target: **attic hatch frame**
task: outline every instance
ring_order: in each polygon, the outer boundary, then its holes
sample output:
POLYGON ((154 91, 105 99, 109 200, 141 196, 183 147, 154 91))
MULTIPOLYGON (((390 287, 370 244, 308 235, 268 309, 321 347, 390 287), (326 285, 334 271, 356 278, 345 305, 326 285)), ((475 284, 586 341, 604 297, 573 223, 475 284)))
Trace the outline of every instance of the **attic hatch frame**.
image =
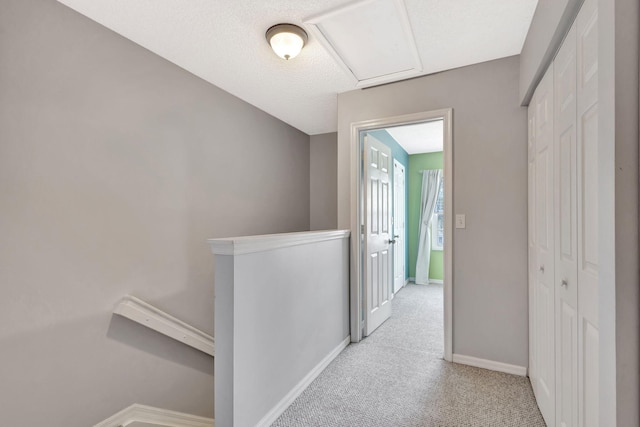
POLYGON ((356 12, 359 8, 370 7, 370 5, 381 0, 364 0, 348 4, 308 18, 304 21, 305 27, 320 43, 351 79, 356 88, 365 88, 412 78, 422 75, 423 69, 422 61, 418 50, 404 0, 388 0, 393 6, 402 37, 407 49, 411 64, 408 68, 367 78, 360 78, 349 64, 349 58, 345 58, 339 53, 340 49, 332 42, 330 34, 323 30, 323 22, 339 16, 356 12))

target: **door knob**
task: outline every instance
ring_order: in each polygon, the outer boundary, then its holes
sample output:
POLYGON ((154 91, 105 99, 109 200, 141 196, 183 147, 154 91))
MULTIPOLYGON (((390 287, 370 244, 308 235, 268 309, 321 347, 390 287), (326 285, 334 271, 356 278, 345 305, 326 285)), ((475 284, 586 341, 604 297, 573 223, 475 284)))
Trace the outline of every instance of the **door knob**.
POLYGON ((388 240, 388 243, 391 244, 395 244, 396 242, 396 240, 395 239, 392 239, 388 240))
POLYGON ((568 281, 569 280, 566 279, 562 280, 561 285, 561 286, 566 287, 568 287, 568 281))
POLYGON ((539 271, 543 273, 544 273, 545 269, 544 265, 542 265, 539 267, 539 271))

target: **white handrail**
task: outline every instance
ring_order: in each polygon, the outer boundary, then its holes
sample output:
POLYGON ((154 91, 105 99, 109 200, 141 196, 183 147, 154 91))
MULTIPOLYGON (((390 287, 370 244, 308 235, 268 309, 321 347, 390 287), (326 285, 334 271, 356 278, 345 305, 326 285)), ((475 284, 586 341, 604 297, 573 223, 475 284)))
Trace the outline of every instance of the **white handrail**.
POLYGON ((214 356, 214 338, 207 334, 184 322, 133 296, 127 295, 121 301, 115 309, 114 313, 127 318, 205 353, 214 356))

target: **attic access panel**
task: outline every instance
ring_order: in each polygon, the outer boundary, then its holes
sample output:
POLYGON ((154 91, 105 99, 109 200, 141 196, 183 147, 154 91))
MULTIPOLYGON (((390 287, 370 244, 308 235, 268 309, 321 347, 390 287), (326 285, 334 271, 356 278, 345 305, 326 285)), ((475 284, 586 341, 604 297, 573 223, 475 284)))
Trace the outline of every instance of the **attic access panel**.
POLYGON ((356 82, 356 87, 366 87, 418 76, 422 71, 422 65, 403 0, 364 0, 308 19, 305 23, 310 31, 324 46, 334 58, 356 82))

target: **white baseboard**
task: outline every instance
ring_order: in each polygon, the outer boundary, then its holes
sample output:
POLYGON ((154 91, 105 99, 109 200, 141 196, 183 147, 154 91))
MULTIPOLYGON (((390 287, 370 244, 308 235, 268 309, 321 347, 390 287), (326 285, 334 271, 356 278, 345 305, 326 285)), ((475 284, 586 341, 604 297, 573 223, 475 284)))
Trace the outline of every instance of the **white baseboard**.
MULTIPOLYGON (((435 279, 429 279, 429 284, 443 284, 443 280, 435 279)), ((415 278, 413 277, 411 277, 407 279, 407 283, 411 282, 415 284, 415 278)))
POLYGON ((412 278, 407 278, 405 281, 404 285, 402 286, 405 286, 409 284, 412 280, 412 278))
POLYGON ((293 402, 318 376, 340 353, 345 348, 348 346, 351 341, 351 337, 349 335, 335 348, 317 365, 275 406, 257 423, 257 427, 269 427, 293 402))
POLYGON ((521 376, 526 376, 527 372, 527 368, 522 366, 508 364, 464 355, 453 354, 453 362, 480 368, 501 372, 521 376))
POLYGON ((202 417, 184 413, 157 408, 138 404, 133 404, 107 419, 95 425, 94 427, 125 427, 130 426, 134 427, 136 423, 142 423, 145 425, 152 425, 160 427, 215 427, 214 419, 202 417))

